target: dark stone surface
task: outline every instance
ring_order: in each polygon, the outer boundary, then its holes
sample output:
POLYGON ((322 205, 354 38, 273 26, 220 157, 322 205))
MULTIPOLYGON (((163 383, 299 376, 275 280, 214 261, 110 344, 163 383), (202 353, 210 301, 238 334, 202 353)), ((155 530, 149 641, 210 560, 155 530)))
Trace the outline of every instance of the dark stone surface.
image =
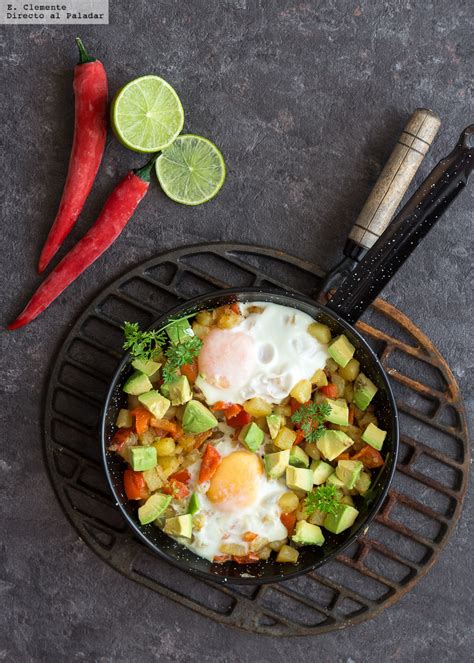
MULTIPOLYGON (((376 619, 361 626, 317 638, 282 640, 243 634, 214 624, 137 586, 110 569, 81 542, 60 509, 45 473, 41 448, 42 399, 52 359, 72 321, 103 286, 135 264, 167 248, 208 240, 236 240, 280 247, 329 268, 339 256, 343 242, 410 111, 419 105, 433 108, 443 119, 443 128, 421 173, 449 150, 463 127, 472 122, 473 12, 470 2, 268 2, 251 0, 134 2, 111 0, 111 26, 81 27, 82 40, 106 63, 112 96, 125 81, 145 73, 159 73, 175 86, 184 104, 187 129, 210 137, 221 147, 228 165, 228 181, 216 201, 195 209, 177 206, 161 195, 156 183, 118 242, 36 322, 21 332, 0 334, 3 361, 1 414, 3 438, 0 460, 2 524, 0 586, 2 597, 0 659, 7 661, 254 661, 315 660, 351 663, 374 661, 472 661, 473 521, 471 492, 458 528, 436 567, 409 595, 376 619)), ((1 238, 2 324, 13 318, 40 280, 33 268, 59 202, 72 134, 73 104, 71 86, 76 28, 45 26, 1 27, 1 112, 3 228, 1 238)), ((472 364, 471 227, 474 190, 471 185, 385 291, 384 296, 406 313, 430 336, 451 365, 469 407, 472 403, 470 380, 472 364)), ((66 244, 70 247, 93 221, 105 197, 122 174, 145 159, 127 151, 110 135, 103 167, 77 227, 66 244)))

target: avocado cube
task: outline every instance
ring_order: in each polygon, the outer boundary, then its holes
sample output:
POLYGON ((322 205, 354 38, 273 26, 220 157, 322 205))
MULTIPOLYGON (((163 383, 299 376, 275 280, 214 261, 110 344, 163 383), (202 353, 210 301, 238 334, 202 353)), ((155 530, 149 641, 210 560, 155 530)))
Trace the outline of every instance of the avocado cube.
POLYGON ((372 423, 369 423, 364 432, 361 439, 374 448, 379 451, 382 449, 383 443, 386 437, 387 432, 379 428, 372 423))
POLYGON ((290 456, 290 449, 274 453, 265 454, 264 461, 265 470, 268 477, 273 478, 280 478, 285 472, 289 464, 290 456))
POLYGON ((297 437, 297 433, 285 426, 283 426, 278 433, 274 441, 274 445, 278 448, 282 450, 290 449, 293 445, 297 437))
POLYGON ((328 398, 323 402, 330 407, 330 413, 326 416, 326 420, 332 423, 343 426, 349 426, 349 410, 347 402, 343 399, 333 400, 328 398))
POLYGON ((132 469, 135 471, 145 471, 154 468, 157 464, 157 453, 155 447, 151 446, 145 447, 141 446, 130 447, 130 457, 132 469))
POLYGON ((345 367, 353 356, 355 352, 355 348, 345 335, 343 334, 336 337, 328 346, 328 352, 330 356, 336 363, 342 367, 345 367))
POLYGON ((133 417, 131 413, 128 409, 120 409, 116 421, 116 426, 119 428, 131 428, 133 425, 133 417))
POLYGON ((170 407, 170 401, 155 390, 153 390, 141 395, 138 398, 139 402, 157 419, 161 419, 170 407))
POLYGON ((200 504, 199 497, 197 493, 193 493, 189 501, 188 506, 188 513, 192 515, 196 514, 200 509, 200 504))
POLYGON ((178 377, 170 383, 163 384, 161 387, 161 392, 166 398, 170 399, 172 405, 175 406, 183 405, 192 399, 193 394, 188 380, 186 376, 183 375, 178 377))
POLYGON ((174 536, 183 537, 188 539, 192 539, 192 515, 189 513, 174 517, 167 518, 163 527, 163 531, 169 535, 174 536))
POLYGON ((128 394, 138 396, 151 390, 153 386, 148 376, 143 373, 139 371, 136 371, 128 378, 123 387, 123 391, 128 394))
POLYGON ((194 333, 187 319, 182 319, 176 321, 172 324, 166 328, 167 334, 171 341, 174 345, 187 342, 190 338, 194 336, 194 333))
POLYGON ((158 493, 151 495, 143 505, 138 508, 138 517, 141 524, 145 525, 150 523, 157 519, 165 510, 169 505, 171 501, 171 496, 158 493))
POLYGON ((324 457, 329 461, 333 460, 351 446, 353 445, 353 441, 347 434, 342 431, 327 429, 321 436, 317 442, 317 447, 324 457))
POLYGON ((318 388, 329 385, 328 384, 328 380, 326 374, 323 369, 317 369, 313 375, 311 379, 311 383, 316 385, 318 388))
POLYGON ((281 427, 282 420, 280 414, 271 414, 266 417, 266 420, 270 435, 270 436, 273 441, 276 437, 281 427))
POLYGON ((355 488, 360 495, 365 495, 369 489, 371 482, 371 477, 369 472, 362 471, 359 476, 358 480, 356 481, 355 488))
POLYGON ((190 400, 187 404, 184 411, 182 422, 184 433, 194 435, 207 431, 215 427, 218 423, 216 417, 200 402, 196 400, 190 400))
POLYGON ((292 489, 302 490, 308 492, 312 490, 313 482, 313 471, 305 468, 299 468, 289 465, 286 469, 286 483, 289 488, 292 489))
POLYGON ((339 503, 333 512, 327 515, 324 522, 324 527, 329 531, 335 534, 338 534, 347 529, 353 525, 360 511, 349 505, 339 503))
POLYGON ((137 370, 143 373, 149 377, 156 373, 159 369, 161 367, 161 363, 150 360, 146 361, 140 359, 136 359, 132 361, 132 366, 137 370))
POLYGON ((321 460, 314 460, 311 464, 311 469, 313 472, 313 483, 316 485, 320 485, 326 482, 326 481, 334 472, 334 468, 329 464, 321 460))
POLYGON ((257 452, 264 440, 264 432, 254 421, 241 429, 239 436, 239 440, 248 450, 253 452, 257 452))
POLYGON ((295 467, 308 468, 309 466, 309 457, 301 447, 297 446, 293 446, 290 450, 290 465, 295 467))
POLYGON ((343 482, 345 487, 350 490, 353 489, 358 479, 363 468, 363 465, 361 461, 353 460, 339 460, 336 469, 336 476, 343 482))
POLYGON ((335 472, 334 472, 327 478, 326 483, 332 485, 334 485, 336 488, 341 489, 345 488, 345 486, 344 481, 343 481, 339 478, 335 472))
POLYGON ((325 539, 321 529, 318 525, 312 524, 303 520, 299 520, 296 525, 295 531, 292 537, 293 542, 299 545, 316 545, 320 546, 324 544, 325 539))
POLYGON ((364 373, 359 373, 354 384, 353 400, 357 407, 362 410, 366 409, 372 400, 378 389, 370 379, 364 373))

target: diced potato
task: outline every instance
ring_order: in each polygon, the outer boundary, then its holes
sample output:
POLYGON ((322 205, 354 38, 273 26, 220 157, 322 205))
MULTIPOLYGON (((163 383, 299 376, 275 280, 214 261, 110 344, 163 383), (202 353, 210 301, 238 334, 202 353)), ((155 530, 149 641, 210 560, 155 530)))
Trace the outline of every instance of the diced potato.
POLYGON ((321 455, 316 443, 314 443, 306 442, 304 446, 304 450, 308 456, 314 460, 319 460, 321 457, 321 455))
POLYGON ((315 510, 308 518, 309 523, 314 525, 323 526, 326 515, 327 514, 323 512, 318 510, 315 510))
POLYGON ((155 448, 159 457, 172 456, 175 454, 176 446, 175 441, 170 437, 166 437, 157 439, 152 443, 155 448))
POLYGON ((296 439, 297 435, 295 431, 293 431, 286 427, 282 427, 278 433, 274 441, 274 444, 278 449, 283 450, 290 449, 293 445, 296 439))
POLYGON ((328 382, 327 377, 323 369, 317 369, 313 375, 311 379, 311 383, 315 385, 319 388, 320 387, 327 386, 328 382))
POLYGON ((193 516, 192 521, 192 529, 196 531, 198 531, 202 529, 205 523, 205 515, 201 513, 198 513, 193 516))
POLYGON ((332 375, 332 383, 336 386, 337 390, 337 397, 335 398, 342 398, 344 395, 345 384, 346 384, 345 380, 341 376, 336 373, 332 375))
POLYGON ((292 547, 287 545, 283 545, 279 551, 276 558, 276 562, 281 563, 296 563, 299 557, 299 553, 296 549, 292 547))
POLYGON ((296 494, 292 491, 288 491, 281 495, 278 501, 278 503, 283 512, 288 513, 295 511, 299 506, 299 500, 296 494))
POLYGON ((174 456, 167 456, 158 458, 158 463, 162 470, 166 479, 177 470, 179 466, 179 460, 174 456))
POLYGON ((352 383, 346 383, 344 390, 344 399, 345 399, 347 403, 352 403, 353 399, 353 387, 352 383))
POLYGON ((222 543, 219 550, 223 554, 228 554, 234 556, 245 556, 247 551, 246 547, 240 544, 232 543, 222 543))
POLYGON ((345 504, 354 507, 354 502, 351 496, 349 495, 344 495, 344 497, 339 501, 343 504, 345 504))
POLYGON ((290 393, 291 396, 300 403, 305 403, 311 399, 312 385, 309 380, 303 379, 296 384, 293 388, 290 393))
POLYGON ((259 550, 258 553, 260 559, 263 560, 268 560, 272 552, 272 548, 268 545, 259 550))
POLYGON ((339 367, 339 375, 349 382, 353 382, 357 377, 359 373, 360 367, 360 363, 357 359, 353 358, 348 361, 345 367, 339 367))
POLYGON ((315 323, 310 324, 307 331, 312 336, 321 343, 329 343, 331 339, 331 332, 328 326, 318 322, 313 322, 315 323))
POLYGON ((274 551, 278 552, 281 548, 282 546, 286 544, 287 540, 288 539, 283 539, 285 540, 274 541, 269 543, 269 547, 270 547, 272 551, 274 551))
POLYGON ((149 446, 154 443, 155 437, 155 433, 153 430, 149 429, 144 433, 140 434, 138 437, 140 444, 144 446, 149 446))
POLYGON ((332 374, 336 372, 339 368, 339 366, 332 358, 328 358, 326 362, 326 367, 328 371, 332 374))
POLYGON ((128 409, 131 410, 142 406, 137 396, 132 395, 128 395, 127 402, 128 400, 128 409))
POLYGON ((376 426, 378 425, 378 421, 376 416, 372 412, 368 412, 366 411, 363 416, 359 419, 358 423, 361 428, 365 428, 371 423, 372 423, 376 426))
POLYGON ((183 449, 186 451, 193 449, 195 442, 195 437, 190 435, 183 435, 179 438, 179 442, 183 449))
POLYGON ((290 417, 291 415, 291 406, 289 405, 279 405, 274 408, 273 413, 275 414, 279 414, 282 416, 286 417, 290 417))
POLYGON ((120 409, 116 421, 116 426, 120 428, 131 428, 133 425, 133 417, 130 411, 126 409, 120 409))
POLYGON ((250 552, 258 552, 263 548, 268 545, 269 541, 265 538, 257 535, 256 539, 255 539, 248 544, 248 548, 250 552))
POLYGON ((303 520, 307 520, 309 516, 309 513, 305 510, 304 501, 302 499, 297 510, 295 513, 297 521, 303 520))
POLYGON ((162 479, 159 475, 156 468, 152 468, 143 472, 143 477, 147 485, 148 489, 152 492, 157 490, 162 487, 163 483, 162 479))
POLYGON ((193 331, 196 336, 202 340, 203 340, 208 333, 209 333, 210 329, 209 327, 198 323, 199 322, 193 322, 192 327, 193 331))
POLYGON ((256 397, 246 401, 243 406, 245 411, 252 416, 257 418, 260 417, 265 417, 271 413, 273 408, 272 405, 261 398, 256 397))
POLYGON ((232 311, 229 310, 217 317, 217 326, 222 329, 230 329, 238 324, 243 321, 243 316, 232 311))
POLYGON ((214 319, 213 315, 211 311, 200 311, 196 316, 196 322, 203 326, 210 327, 212 326, 214 319))
POLYGON ((187 454, 184 459, 182 464, 183 468, 189 467, 191 465, 198 461, 200 457, 200 454, 198 450, 193 450, 187 454))

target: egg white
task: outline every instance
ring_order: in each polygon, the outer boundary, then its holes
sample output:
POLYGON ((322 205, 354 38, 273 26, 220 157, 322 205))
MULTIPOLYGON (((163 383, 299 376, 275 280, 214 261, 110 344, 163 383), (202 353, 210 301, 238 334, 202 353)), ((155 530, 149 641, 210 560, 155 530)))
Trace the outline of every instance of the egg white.
POLYGON ((232 333, 244 332, 252 338, 256 351, 256 362, 249 370, 244 383, 238 386, 232 384, 225 388, 219 388, 208 383, 203 375, 198 376, 196 384, 202 391, 208 404, 212 405, 218 401, 222 401, 240 404, 253 397, 259 397, 270 403, 280 403, 300 380, 311 378, 316 370, 324 368, 328 356, 327 345, 319 342, 307 332, 308 327, 314 320, 308 315, 296 309, 266 302, 256 302, 249 304, 242 304, 240 308, 244 311, 256 305, 264 310, 260 313, 251 313, 240 323, 228 331, 232 333))
MULTIPOLYGON (((281 510, 278 504, 279 497, 288 490, 283 479, 270 479, 264 474, 258 476, 258 496, 256 501, 246 509, 240 509, 235 512, 227 512, 221 511, 207 498, 206 494, 196 490, 201 460, 187 468, 191 476, 189 484, 190 490, 198 492, 200 505, 199 515, 204 516, 204 526, 198 531, 193 531, 193 538, 191 542, 179 540, 199 556, 211 561, 216 556, 221 555, 220 549, 221 543, 238 543, 242 545, 246 545, 242 538, 243 534, 249 530, 271 541, 281 540, 287 538, 287 531, 280 520, 281 510)), ((229 433, 225 432, 223 438, 214 445, 223 458, 244 447, 232 439, 229 433)), ((226 425, 221 425, 221 429, 227 429, 226 425)))

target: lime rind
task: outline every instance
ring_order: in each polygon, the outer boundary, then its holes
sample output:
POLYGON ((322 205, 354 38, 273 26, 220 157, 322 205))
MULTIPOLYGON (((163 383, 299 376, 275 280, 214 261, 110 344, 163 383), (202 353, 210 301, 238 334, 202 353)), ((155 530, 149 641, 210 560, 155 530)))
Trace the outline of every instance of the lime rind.
POLYGON ((206 138, 192 134, 187 134, 178 137, 172 144, 165 149, 157 160, 155 166, 159 183, 166 195, 176 202, 187 205, 194 206, 207 202, 216 196, 225 181, 226 171, 225 163, 222 155, 218 148, 206 138))
POLYGON ((132 150, 143 153, 150 153, 163 150, 171 144, 181 132, 184 125, 184 111, 177 93, 167 82, 158 76, 149 75, 135 79, 123 87, 117 94, 113 102, 111 112, 112 126, 117 137, 124 146, 132 150))

